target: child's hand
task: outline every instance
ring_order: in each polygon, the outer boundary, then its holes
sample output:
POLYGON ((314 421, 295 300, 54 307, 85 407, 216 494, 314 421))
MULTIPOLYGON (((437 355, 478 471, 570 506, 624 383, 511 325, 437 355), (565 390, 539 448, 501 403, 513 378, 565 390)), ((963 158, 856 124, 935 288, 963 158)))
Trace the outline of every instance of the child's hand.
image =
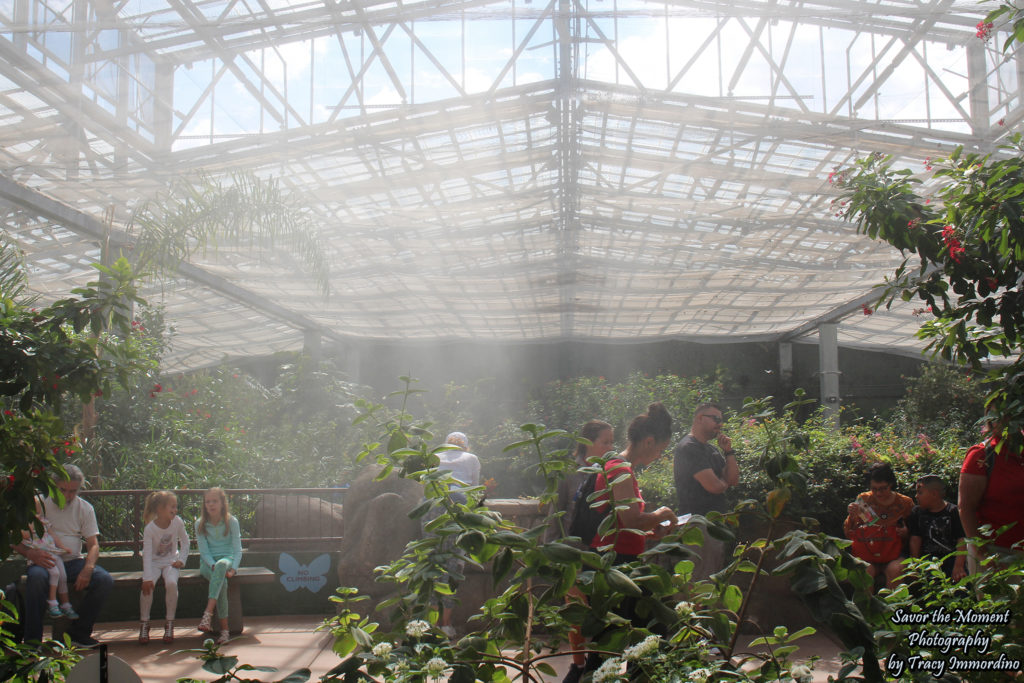
POLYGON ((144 595, 150 595, 154 588, 154 581, 143 581, 141 590, 144 595))
POLYGON ((171 567, 172 566, 179 569, 184 567, 184 563, 180 560, 176 560, 172 563, 171 567))

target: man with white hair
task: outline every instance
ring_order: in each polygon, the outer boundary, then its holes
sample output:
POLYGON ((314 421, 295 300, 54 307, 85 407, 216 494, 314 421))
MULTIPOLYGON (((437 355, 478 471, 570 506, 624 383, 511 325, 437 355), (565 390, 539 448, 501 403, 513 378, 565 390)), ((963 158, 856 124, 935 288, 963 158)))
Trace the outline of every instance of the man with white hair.
POLYGON ((65 497, 63 506, 48 496, 43 502, 43 513, 51 525, 51 533, 69 551, 56 560, 49 554, 22 543, 13 548, 32 563, 27 570, 24 623, 25 641, 41 641, 43 632, 43 616, 48 594, 49 577, 47 569, 56 561, 63 561, 69 587, 85 592, 77 609, 78 615, 67 631, 73 643, 80 647, 94 647, 99 643, 92 636, 93 627, 101 609, 113 586, 110 574, 96 563, 99 557, 98 528, 93 506, 77 496, 85 479, 81 469, 74 465, 64 465, 69 480, 57 482, 57 486, 65 497))

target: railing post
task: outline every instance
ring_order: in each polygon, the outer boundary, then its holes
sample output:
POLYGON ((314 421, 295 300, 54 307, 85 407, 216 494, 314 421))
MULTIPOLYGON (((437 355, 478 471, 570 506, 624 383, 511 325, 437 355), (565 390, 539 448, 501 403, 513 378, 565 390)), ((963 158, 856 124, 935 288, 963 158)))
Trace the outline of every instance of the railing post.
POLYGON ((145 525, 142 519, 145 492, 137 491, 133 493, 133 509, 134 511, 132 523, 133 535, 133 557, 137 558, 141 556, 142 544, 142 537, 145 525))

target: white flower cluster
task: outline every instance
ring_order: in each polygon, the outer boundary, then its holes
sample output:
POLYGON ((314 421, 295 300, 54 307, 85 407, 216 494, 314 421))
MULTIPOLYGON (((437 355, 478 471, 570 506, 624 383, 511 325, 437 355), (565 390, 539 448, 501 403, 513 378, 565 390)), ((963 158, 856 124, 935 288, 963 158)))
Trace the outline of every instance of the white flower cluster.
POLYGON ((372 649, 372 654, 381 659, 385 659, 389 656, 393 649, 393 645, 388 642, 382 642, 375 645, 372 649))
POLYGON ((433 657, 425 664, 425 671, 429 677, 435 680, 440 680, 445 674, 449 664, 443 659, 439 657, 433 657))
POLYGON ((680 601, 675 607, 676 613, 682 618, 688 618, 692 616, 695 611, 693 603, 685 601, 680 601))
POLYGON ((800 683, 811 683, 813 680, 813 673, 811 667, 803 664, 794 664, 790 670, 790 674, 794 680, 800 683))
POLYGON ((636 645, 629 647, 623 652, 623 656, 626 660, 633 661, 637 661, 647 657, 658 651, 660 640, 659 636, 652 634, 636 645))
POLYGON ((621 673, 621 666, 622 662, 616 658, 609 658, 603 662, 600 666, 594 673, 592 679, 593 683, 616 683, 622 680, 621 673))
POLYGON ((699 668, 690 672, 689 676, 692 683, 707 683, 707 682, 711 676, 711 672, 705 668, 699 668))
POLYGON ((418 638, 423 636, 430 631, 430 624, 423 620, 412 620, 406 624, 405 631, 408 636, 418 638))

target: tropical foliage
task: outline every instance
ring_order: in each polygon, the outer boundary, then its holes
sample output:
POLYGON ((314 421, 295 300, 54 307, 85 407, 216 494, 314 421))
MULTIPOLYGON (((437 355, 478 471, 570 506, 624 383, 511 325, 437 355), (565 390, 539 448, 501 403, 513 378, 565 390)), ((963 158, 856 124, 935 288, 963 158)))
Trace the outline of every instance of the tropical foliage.
MULTIPOLYGON (((740 540, 730 565, 706 581, 693 581, 692 545, 701 543, 702 533, 695 524, 684 526, 632 563, 616 564, 612 549, 582 550, 574 537, 546 540, 558 512, 536 528, 520 528, 478 504, 481 487, 467 488, 468 504, 457 504, 447 495, 451 474, 437 469, 439 449, 430 447, 430 430, 403 412, 381 420, 384 406, 363 404, 364 412, 388 430, 364 452, 385 467, 381 477, 391 472, 422 482, 429 498, 412 514, 422 515, 433 506, 444 511, 425 528, 432 533, 410 544, 402 557, 379 570, 379 580, 396 584, 395 595, 378 606, 385 611, 381 622, 354 609, 358 597, 351 588, 338 591, 339 614, 326 623, 336 637, 335 650, 344 657, 331 680, 433 681, 446 674, 454 682, 532 680, 553 672, 547 662, 573 625, 580 624, 590 651, 606 658, 594 681, 647 680, 810 680, 811 668, 791 661, 799 638, 813 632, 810 627, 793 634, 780 627, 755 642, 757 654, 738 654, 737 637, 759 583, 768 573, 770 555, 780 559, 773 572, 792 576, 792 585, 850 647, 860 648, 865 675, 873 681, 881 678, 868 618, 885 608, 865 590, 856 591, 851 603, 839 585, 850 580, 863 589, 868 580, 861 564, 845 551, 848 542, 799 529, 786 532, 780 523, 807 483, 799 463, 809 441, 771 426, 777 418, 767 399, 746 405, 743 419, 765 423, 765 447, 756 464, 771 486, 762 498, 742 502, 735 511, 706 519, 716 537, 733 540, 743 515, 760 521, 764 535, 740 540), (452 644, 437 628, 439 597, 451 590, 440 578, 453 555, 490 570, 501 593, 483 604, 469 634, 452 644), (586 597, 586 602, 566 598, 574 587, 586 597), (676 557, 666 566, 662 558, 676 557)), ((509 446, 533 453, 532 469, 546 482, 540 503, 552 503, 559 479, 575 467, 566 448, 552 447, 568 434, 526 423, 522 440, 509 446)), ((603 523, 614 532, 613 514, 603 523)), ((616 500, 612 506, 628 505, 629 500, 616 500)))
MULTIPOLYGON (((840 194, 837 200, 838 213, 854 222, 863 233, 891 244, 907 255, 902 265, 888 278, 881 301, 891 304, 896 297, 922 302, 918 311, 925 319, 918 334, 935 354, 982 372, 990 360, 1005 361, 987 369, 990 390, 986 403, 993 416, 999 417, 1005 443, 1018 447, 1024 425, 1024 296, 1020 275, 1024 263, 1024 140, 1020 133, 1008 133, 996 153, 985 154, 958 148, 946 157, 925 160, 925 174, 894 167, 893 158, 876 153, 830 175, 840 194)), ((994 30, 1007 30, 1004 52, 1014 50, 1024 34, 1024 13, 1013 4, 1003 3, 978 24, 978 37, 987 40, 994 30)))
POLYGON ((11 545, 21 541, 20 531, 35 523, 34 497, 38 494, 60 495, 55 483, 66 477, 61 464, 80 453, 82 444, 61 419, 65 397, 74 397, 87 404, 105 392, 110 392, 116 380, 125 381, 148 362, 136 343, 126 307, 137 300, 133 272, 123 258, 110 266, 97 266, 99 279, 71 292, 72 296, 40 309, 30 308, 12 298, 20 292, 18 277, 0 278, 5 288, 0 294, 0 402, 3 412, 0 418, 0 494, 0 558, 8 556, 11 545))

